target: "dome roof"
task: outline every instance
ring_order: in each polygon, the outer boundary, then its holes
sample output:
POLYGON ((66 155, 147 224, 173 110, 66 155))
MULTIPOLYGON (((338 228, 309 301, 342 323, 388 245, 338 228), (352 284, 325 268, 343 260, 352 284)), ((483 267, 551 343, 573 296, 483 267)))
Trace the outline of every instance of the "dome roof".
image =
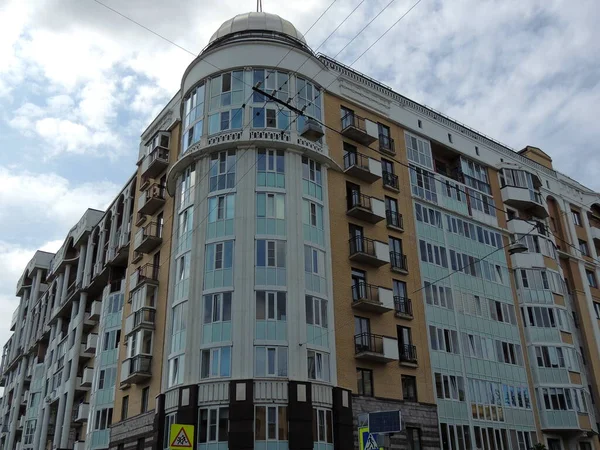
POLYGON ((209 42, 209 45, 218 40, 228 35, 246 31, 268 31, 287 35, 301 42, 306 46, 306 40, 293 24, 277 15, 263 12, 248 12, 250 13, 240 14, 224 22, 212 36, 209 42))

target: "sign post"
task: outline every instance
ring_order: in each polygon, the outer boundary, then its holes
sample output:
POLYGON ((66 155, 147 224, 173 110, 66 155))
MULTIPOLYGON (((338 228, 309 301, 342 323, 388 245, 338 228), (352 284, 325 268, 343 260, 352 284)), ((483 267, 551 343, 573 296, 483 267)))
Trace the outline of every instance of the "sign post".
POLYGON ((367 413, 359 415, 358 421, 359 427, 358 431, 359 439, 359 450, 383 450, 383 442, 385 437, 402 431, 401 415, 401 411, 382 411, 380 412, 367 413))
POLYGON ((170 446, 171 450, 193 450, 194 434, 194 425, 172 424, 170 428, 169 438, 170 446))

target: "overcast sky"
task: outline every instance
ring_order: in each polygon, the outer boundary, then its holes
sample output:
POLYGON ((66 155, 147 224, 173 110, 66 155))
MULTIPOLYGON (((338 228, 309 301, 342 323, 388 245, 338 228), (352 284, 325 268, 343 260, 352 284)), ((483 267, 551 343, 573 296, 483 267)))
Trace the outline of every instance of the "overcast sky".
MULTIPOLYGON (((139 136, 150 120, 178 90, 182 73, 193 57, 90 0, 4 0, 0 2, 0 230, 0 344, 9 337, 8 325, 17 300, 14 296, 15 283, 37 247, 54 252, 87 207, 105 208, 134 170, 139 136)), ((557 168, 590 187, 600 191, 600 126, 596 123, 600 115, 600 3, 596 0, 561 1, 537 0, 424 0, 353 66, 410 98, 439 110, 517 149, 533 144, 551 155, 557 168)), ((221 23, 236 14, 254 10, 255 0, 179 0, 175 2, 152 0, 102 1, 191 51, 198 54, 221 23)), ((349 64, 417 1, 395 0, 337 59, 349 64)), ((332 0, 263 1, 264 10, 291 20, 302 33, 308 29, 332 0)), ((318 50, 333 57, 390 0, 366 0, 338 31, 318 50)), ((361 0, 338 0, 305 37, 315 49, 361 0)))

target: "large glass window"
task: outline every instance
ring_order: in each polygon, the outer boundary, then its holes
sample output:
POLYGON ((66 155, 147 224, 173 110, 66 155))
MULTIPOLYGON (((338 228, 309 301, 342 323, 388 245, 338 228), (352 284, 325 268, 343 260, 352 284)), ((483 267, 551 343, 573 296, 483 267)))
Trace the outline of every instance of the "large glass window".
POLYGON ((205 91, 205 85, 201 83, 201 85, 193 89, 184 101, 184 129, 182 145, 182 154, 186 152, 188 147, 199 141, 203 132, 204 103, 205 91))
POLYGON ((333 438, 332 411, 319 408, 313 408, 313 437, 315 442, 328 443, 333 444, 333 438))
POLYGON ((209 187, 210 192, 218 190, 234 188, 235 182, 235 172, 236 158, 235 151, 230 150, 211 154, 211 161, 209 187))
POLYGON ((209 198, 209 206, 208 204, 209 215, 208 220, 210 224, 222 220, 233 219, 235 214, 235 194, 229 194, 227 195, 221 195, 209 198))
POLYGON ((330 361, 329 354, 312 350, 307 350, 307 356, 308 378, 312 380, 317 380, 329 382, 330 378, 330 370, 329 363, 330 361))
POLYGON ((257 405, 255 412, 255 428, 254 439, 257 441, 288 441, 288 431, 287 406, 263 406, 257 405))
POLYGON ((233 255, 233 249, 234 241, 226 241, 217 243, 209 244, 206 247, 206 266, 205 271, 210 271, 224 269, 228 269, 232 267, 233 255))
POLYGON ((207 378, 230 377, 231 375, 231 347, 228 346, 224 347, 220 347, 201 350, 201 378, 203 379, 207 378))
POLYGON ((187 301, 175 305, 172 309, 172 319, 171 342, 171 353, 182 351, 185 347, 186 341, 186 330, 188 303, 187 301))
POLYGON ((206 295, 204 297, 204 302, 203 323, 207 324, 231 321, 231 302, 232 292, 226 292, 224 293, 218 293, 206 295))
POLYGON ((305 297, 306 307, 306 318, 307 324, 319 326, 323 328, 328 328, 327 300, 312 296, 308 295, 305 297))
POLYGON ((257 246, 256 263, 258 267, 269 267, 286 268, 286 242, 277 240, 257 240, 256 242, 257 246))
POLYGON ((303 173, 303 194, 314 197, 322 201, 322 180, 321 165, 318 163, 304 156, 302 157, 303 173))
POLYGON ((409 161, 419 164, 433 170, 433 163, 430 142, 411 134, 407 133, 405 135, 406 140, 407 154, 409 161))
POLYGON ((276 292, 258 291, 256 293, 256 320, 279 321, 286 321, 287 316, 286 311, 286 293, 281 291, 276 292))
POLYGON ((305 112, 305 116, 299 116, 297 120, 298 124, 298 130, 302 132, 306 121, 306 116, 314 118, 320 121, 321 119, 321 101, 319 89, 312 83, 298 77, 296 80, 297 98, 297 107, 305 112))
POLYGON ((272 187, 285 188, 285 159, 284 152, 280 150, 273 150, 259 149, 257 153, 257 186, 266 187, 272 187))
POLYGON ((228 442, 229 420, 229 411, 228 407, 213 407, 209 408, 200 408, 199 411, 198 444, 218 442, 228 442))
POLYGON ((278 219, 285 219, 285 194, 267 193, 257 193, 257 218, 278 219))
POLYGON ((288 373, 288 347, 266 346, 257 346, 255 349, 255 376, 260 377, 287 377, 288 373))

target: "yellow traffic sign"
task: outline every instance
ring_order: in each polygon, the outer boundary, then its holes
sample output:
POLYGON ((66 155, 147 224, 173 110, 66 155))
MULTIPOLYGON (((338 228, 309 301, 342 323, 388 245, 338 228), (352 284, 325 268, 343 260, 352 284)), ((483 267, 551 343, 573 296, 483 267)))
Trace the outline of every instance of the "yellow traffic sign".
POLYGON ((170 449, 175 450, 192 449, 194 440, 194 425, 172 424, 170 428, 169 440, 170 444, 170 449))

